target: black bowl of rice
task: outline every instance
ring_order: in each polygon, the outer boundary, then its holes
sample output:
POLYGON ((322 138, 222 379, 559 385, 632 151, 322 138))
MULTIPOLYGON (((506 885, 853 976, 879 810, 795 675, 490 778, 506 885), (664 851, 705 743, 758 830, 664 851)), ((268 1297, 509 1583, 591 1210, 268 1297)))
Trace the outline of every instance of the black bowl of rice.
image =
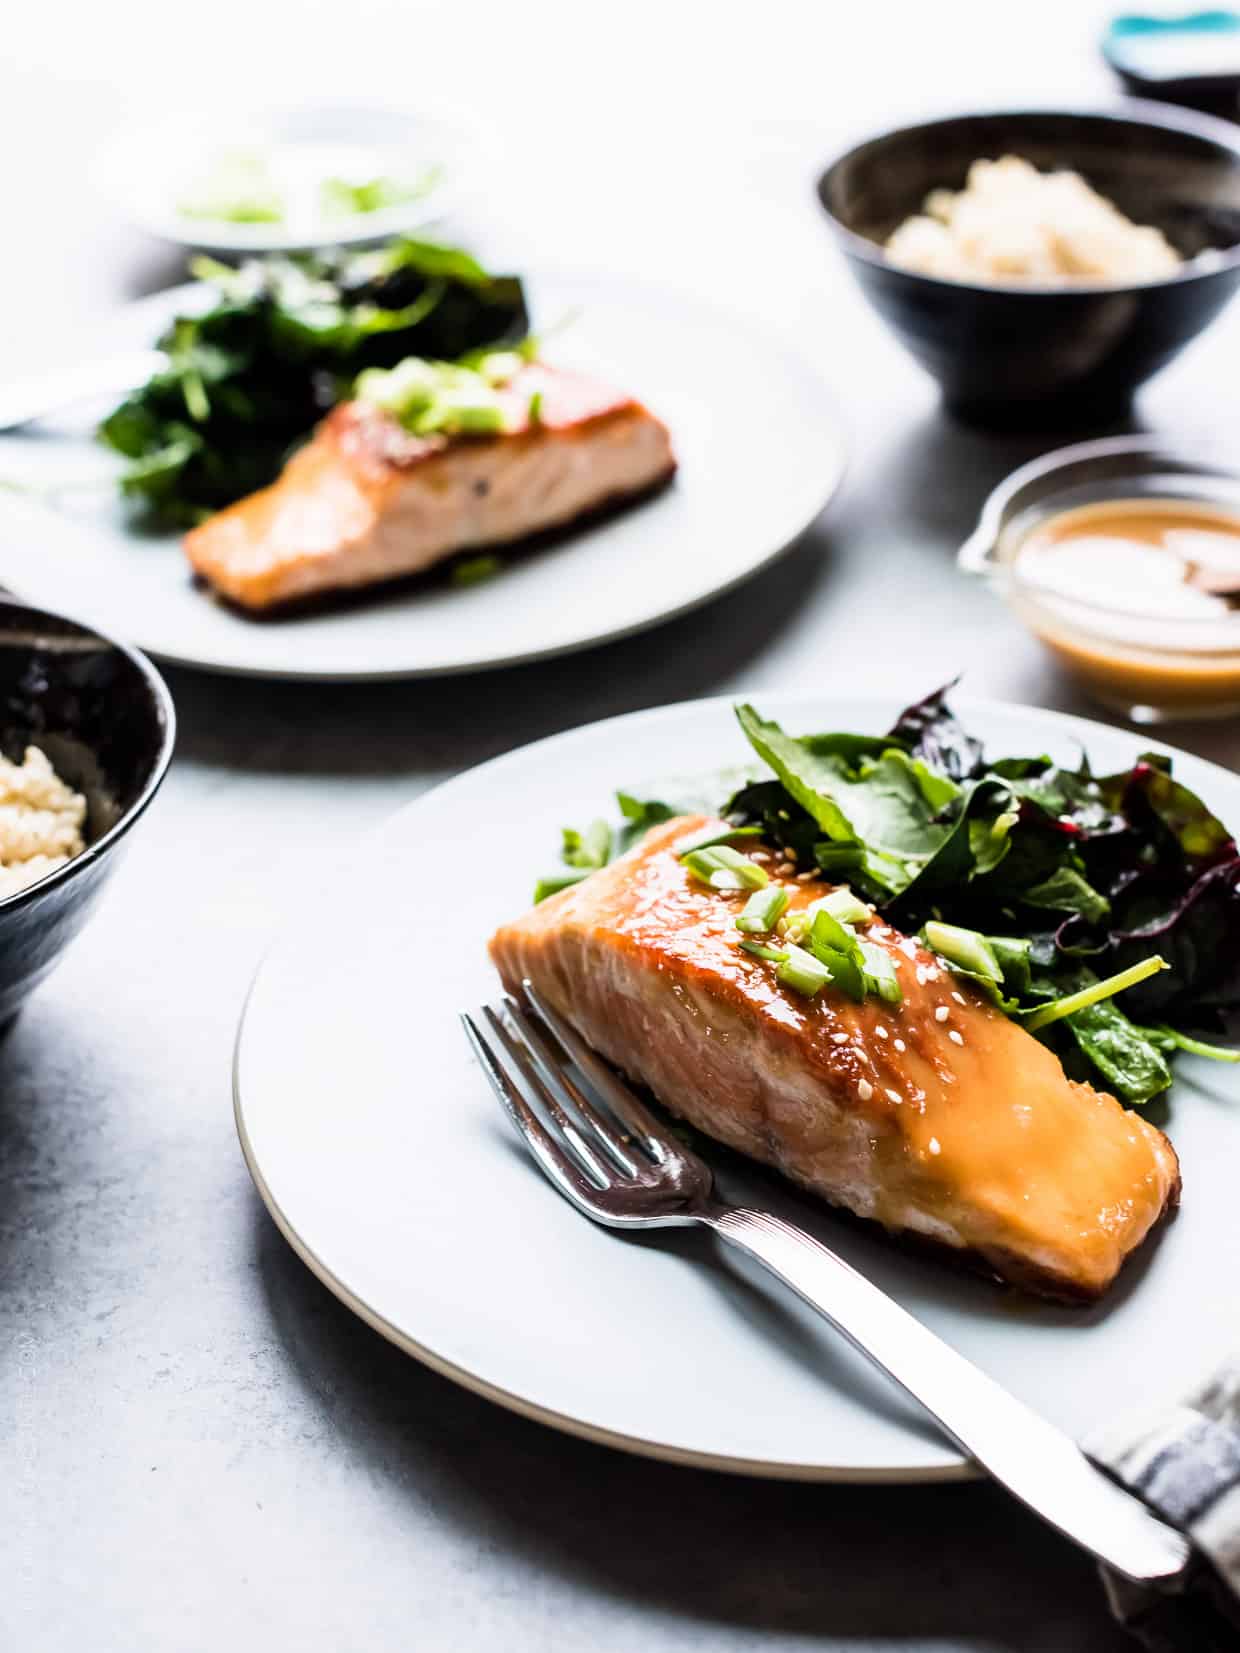
POLYGON ((174 744, 175 718, 170 694, 146 658, 83 624, 12 600, 0 601, 0 1026, 6 1024, 91 915, 128 833, 150 803, 166 772, 174 744))
POLYGON ((866 298, 940 386, 949 409, 977 423, 1057 428, 1101 423, 1123 413, 1136 387, 1157 372, 1207 326, 1240 286, 1240 126, 1156 103, 1131 100, 1107 109, 1001 111, 951 116, 893 130, 854 145, 823 171, 817 189, 829 226, 866 298))

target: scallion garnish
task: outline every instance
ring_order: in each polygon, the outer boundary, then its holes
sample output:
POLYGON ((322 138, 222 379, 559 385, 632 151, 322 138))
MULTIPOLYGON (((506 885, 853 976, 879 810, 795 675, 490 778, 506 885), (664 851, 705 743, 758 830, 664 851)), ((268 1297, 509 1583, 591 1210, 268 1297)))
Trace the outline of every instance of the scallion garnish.
POLYGON ((540 878, 536 884, 534 894, 534 903, 538 904, 546 898, 582 881, 592 869, 572 869, 540 878))
POLYGON ((770 946, 766 944, 746 939, 740 942, 740 948, 755 957, 779 964, 784 963, 788 957, 788 950, 770 946))
POLYGON ((812 997, 831 981, 831 974, 827 967, 812 954, 796 946, 790 946, 783 961, 777 964, 776 975, 780 982, 806 997, 812 997))
POLYGON ((681 855, 681 862, 699 880, 717 890, 734 892, 746 889, 758 889, 766 887, 769 881, 767 874, 761 866, 726 845, 721 844, 710 847, 695 849, 681 855))
POLYGON ((777 886, 769 886, 753 893, 735 921, 736 927, 745 932, 756 934, 771 932, 789 904, 789 897, 786 890, 777 886))
POLYGON ((876 944, 862 941, 860 947, 864 962, 863 971, 867 988, 874 992, 886 1002, 895 1005, 903 1002, 903 991, 892 959, 884 949, 876 944))
POLYGON ((924 925, 923 936, 928 947, 948 961, 996 983, 1003 981, 1003 972, 986 938, 977 931, 931 919, 924 925))
POLYGON ((846 886, 841 886, 814 901, 806 909, 811 918, 819 911, 825 911, 841 922, 851 924, 864 923, 872 917, 872 910, 846 886))

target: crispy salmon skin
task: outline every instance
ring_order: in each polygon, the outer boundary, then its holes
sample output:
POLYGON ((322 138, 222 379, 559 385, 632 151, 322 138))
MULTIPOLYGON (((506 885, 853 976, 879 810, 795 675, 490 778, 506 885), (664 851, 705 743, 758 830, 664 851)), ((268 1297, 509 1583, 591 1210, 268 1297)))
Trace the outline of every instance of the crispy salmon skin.
MULTIPOLYGON (((850 1000, 829 986, 810 999, 778 983, 772 965, 741 951, 734 921, 745 897, 722 895, 693 879, 675 847, 705 819, 681 817, 656 828, 631 852, 496 932, 490 954, 510 992, 527 978, 590 1044, 689 1123, 862 1217, 937 1243, 1013 1283, 1047 1296, 1076 1301, 1096 1299, 1179 1196, 1177 1157, 1164 1134, 1110 1096, 1068 1079, 1055 1055, 951 973, 936 956, 874 917, 861 933, 888 953, 903 990, 903 1003, 850 1000)), ((786 886, 792 913, 828 891, 828 883, 782 874, 765 861, 772 883, 786 886)))
POLYGON ((288 463, 275 483, 213 516, 185 537, 185 552, 194 571, 230 602, 258 612, 336 590, 354 589, 421 572, 457 552, 515 542, 652 490, 670 479, 677 467, 668 430, 634 399, 589 379, 530 362, 505 389, 511 413, 502 435, 461 437, 409 435, 389 412, 360 400, 339 405, 288 463))

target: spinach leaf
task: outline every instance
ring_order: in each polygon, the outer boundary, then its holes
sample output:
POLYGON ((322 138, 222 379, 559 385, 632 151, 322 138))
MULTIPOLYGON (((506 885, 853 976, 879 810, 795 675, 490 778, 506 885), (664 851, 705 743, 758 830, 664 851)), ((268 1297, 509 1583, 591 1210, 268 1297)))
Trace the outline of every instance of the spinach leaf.
POLYGON ((872 883, 894 895, 905 888, 941 846, 951 829, 938 818, 946 804, 956 798, 959 788, 896 745, 831 735, 798 739, 785 735, 777 724, 762 720, 751 706, 738 707, 737 717, 751 745, 775 772, 787 793, 815 822, 827 839, 842 845, 859 846, 858 864, 872 883))
POLYGON ((1172 1076, 1164 1056, 1151 1039, 1129 1019, 1113 1000, 1107 1000, 1074 1013, 1063 1021, 1084 1054, 1125 1101, 1138 1106, 1170 1087, 1172 1076))

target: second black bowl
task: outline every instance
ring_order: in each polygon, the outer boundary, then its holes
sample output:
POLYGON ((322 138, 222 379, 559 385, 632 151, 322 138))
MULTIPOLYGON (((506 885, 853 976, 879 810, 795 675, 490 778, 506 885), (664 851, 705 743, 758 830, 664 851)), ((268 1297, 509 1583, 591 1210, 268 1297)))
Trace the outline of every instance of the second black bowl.
POLYGON ((953 412, 986 424, 1081 425, 1121 412, 1136 387, 1166 364, 1215 317, 1240 284, 1240 128, 1168 106, 1134 100, 1112 112, 1030 110, 959 115, 903 128, 856 145, 828 166, 819 179, 818 194, 841 247, 866 296, 923 366, 937 379, 953 412), (1045 287, 972 284, 941 279, 899 268, 887 259, 881 243, 938 188, 961 189, 973 160, 1016 154, 1042 170, 1074 169, 1136 223, 1158 226, 1187 261, 1206 251, 1212 256, 1162 280, 1142 284, 1045 287))
POLYGON ((0 752, 19 763, 26 745, 35 744, 45 752, 59 775, 87 799, 85 850, 35 883, 0 900, 0 1029, 8 1022, 30 992, 45 977, 93 911, 130 828, 149 805, 167 770, 174 742, 175 717, 169 692, 145 657, 76 621, 7 599, 0 601, 0 752))

